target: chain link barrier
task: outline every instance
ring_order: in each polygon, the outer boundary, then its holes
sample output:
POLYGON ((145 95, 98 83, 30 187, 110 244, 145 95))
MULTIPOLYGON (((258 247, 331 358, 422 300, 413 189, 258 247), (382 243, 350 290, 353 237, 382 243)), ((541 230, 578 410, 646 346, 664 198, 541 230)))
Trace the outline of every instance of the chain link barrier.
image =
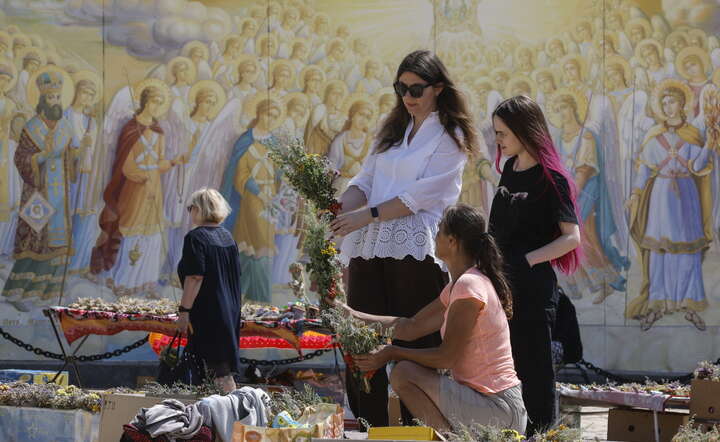
POLYGON ((276 366, 293 364, 313 359, 333 350, 334 349, 321 349, 298 357, 278 360, 259 360, 255 359, 239 358, 240 363, 251 367, 266 366, 276 366))
POLYGON ((131 344, 119 349, 113 351, 90 355, 83 355, 77 356, 71 355, 65 356, 61 354, 51 352, 31 345, 17 338, 5 331, 0 326, 0 336, 31 353, 50 359, 54 359, 69 362, 80 362, 99 361, 104 359, 108 359, 122 355, 138 348, 148 342, 149 335, 131 344))

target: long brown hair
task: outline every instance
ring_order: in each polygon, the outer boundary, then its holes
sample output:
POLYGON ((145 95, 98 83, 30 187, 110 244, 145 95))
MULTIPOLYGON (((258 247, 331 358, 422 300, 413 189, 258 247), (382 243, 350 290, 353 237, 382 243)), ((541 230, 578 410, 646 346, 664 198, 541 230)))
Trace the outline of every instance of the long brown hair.
MULTIPOLYGON (((427 50, 419 50, 411 53, 405 57, 398 68, 395 80, 397 81, 402 73, 411 72, 417 75, 429 84, 443 84, 444 88, 437 98, 437 106, 440 122, 461 150, 471 153, 477 151, 477 133, 465 98, 449 77, 448 71, 440 59, 433 53, 427 50), (455 133, 458 127, 463 134, 462 138, 455 133)), ((387 116, 378 134, 379 141, 376 153, 383 153, 401 141, 404 137, 405 131, 411 120, 411 116, 403 104, 402 97, 398 97, 395 107, 387 116)))
MULTIPOLYGON (((578 220, 582 219, 579 215, 577 201, 578 192, 574 180, 565 167, 562 160, 553 143, 544 114, 538 104, 527 96, 516 96, 502 101, 493 112, 493 116, 501 119, 518 139, 531 157, 540 164, 546 184, 550 185, 561 199, 565 193, 572 202, 578 220)), ((579 266, 582 255, 582 246, 578 247, 559 258, 552 260, 552 264, 566 274, 571 274, 576 271, 579 266)), ((500 173, 500 166, 501 148, 497 145, 496 168, 500 173)))
POLYGON ((443 234, 452 236, 458 240, 462 248, 473 260, 477 268, 491 280, 507 318, 511 319, 513 315, 513 308, 512 293, 503 269, 503 260, 502 255, 494 239, 486 230, 486 221, 477 209, 465 204, 460 203, 449 207, 445 210, 443 218, 440 224, 440 228, 443 234))

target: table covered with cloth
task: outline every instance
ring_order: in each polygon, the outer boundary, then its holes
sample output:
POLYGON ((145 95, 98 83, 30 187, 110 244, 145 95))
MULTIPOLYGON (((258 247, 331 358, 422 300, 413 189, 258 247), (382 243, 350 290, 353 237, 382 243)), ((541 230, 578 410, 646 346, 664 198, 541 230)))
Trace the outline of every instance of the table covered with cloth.
MULTIPOLYGON (((173 336, 176 331, 175 323, 179 317, 175 314, 159 315, 140 313, 123 313, 75 309, 66 307, 52 307, 44 310, 45 315, 53 317, 59 325, 68 343, 72 343, 78 339, 88 335, 113 335, 123 331, 145 331, 150 333, 150 342, 156 352, 170 341, 168 336, 173 336)), ((270 320, 242 320, 239 348, 290 348, 298 350, 305 349, 323 349, 332 348, 332 337, 323 329, 319 319, 283 320, 278 321, 270 320)))

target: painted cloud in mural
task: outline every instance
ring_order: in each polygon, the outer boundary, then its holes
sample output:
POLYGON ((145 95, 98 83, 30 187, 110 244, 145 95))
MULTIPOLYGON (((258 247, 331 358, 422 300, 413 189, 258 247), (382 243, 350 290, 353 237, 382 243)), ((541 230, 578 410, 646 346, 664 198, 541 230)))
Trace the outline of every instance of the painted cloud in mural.
POLYGON ((699 0, 689 1, 667 0, 662 0, 662 7, 668 20, 673 26, 688 25, 696 26, 699 25, 716 24, 720 22, 720 15, 718 10, 719 0, 699 0))
POLYGON ((166 54, 167 50, 178 49, 191 40, 211 41, 219 39, 231 30, 232 22, 228 13, 220 8, 208 7, 197 1, 177 0, 69 0, 65 3, 51 0, 0 0, 0 6, 6 12, 12 15, 22 15, 30 13, 43 13, 47 18, 67 25, 104 26, 105 40, 114 45, 125 46, 130 54, 143 58, 157 58, 166 54))

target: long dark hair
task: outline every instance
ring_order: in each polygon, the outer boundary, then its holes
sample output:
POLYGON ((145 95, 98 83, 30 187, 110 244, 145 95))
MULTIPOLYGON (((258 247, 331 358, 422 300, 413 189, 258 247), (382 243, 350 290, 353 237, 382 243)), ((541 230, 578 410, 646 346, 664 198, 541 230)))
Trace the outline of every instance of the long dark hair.
POLYGON ((468 205, 460 203, 449 207, 445 210, 443 218, 440 224, 440 228, 443 234, 452 236, 458 240, 462 248, 473 260, 480 271, 490 279, 497 294, 507 318, 511 319, 513 315, 513 308, 512 293, 503 269, 503 258, 498 246, 492 236, 486 232, 486 221, 478 210, 468 205))
MULTIPOLYGON (((477 150, 477 133, 464 96, 456 87, 450 78, 447 69, 439 58, 433 53, 427 50, 419 50, 411 53, 405 57, 398 68, 395 80, 397 81, 402 73, 411 72, 417 75, 429 84, 443 84, 444 88, 437 98, 437 108, 440 121, 447 132, 462 150, 472 153, 477 150), (461 130, 463 137, 459 138, 456 132, 457 127, 461 130)), ((405 131, 411 120, 411 116, 403 104, 402 97, 398 97, 395 107, 387 116, 378 134, 379 141, 376 152, 380 153, 386 151, 401 141, 404 137, 405 131)))
MULTIPOLYGON (((572 202, 577 219, 582 220, 578 213, 577 198, 578 192, 574 180, 565 167, 553 143, 544 114, 538 104, 527 96, 516 96, 502 101, 493 112, 493 116, 501 119, 519 140, 527 151, 541 166, 546 183, 549 183, 560 198, 566 193, 572 202)), ((582 246, 578 247, 564 255, 551 261, 552 265, 567 274, 571 274, 579 267, 582 254, 582 246)), ((500 164, 501 150, 498 144, 496 159, 496 169, 500 172, 500 164)))

